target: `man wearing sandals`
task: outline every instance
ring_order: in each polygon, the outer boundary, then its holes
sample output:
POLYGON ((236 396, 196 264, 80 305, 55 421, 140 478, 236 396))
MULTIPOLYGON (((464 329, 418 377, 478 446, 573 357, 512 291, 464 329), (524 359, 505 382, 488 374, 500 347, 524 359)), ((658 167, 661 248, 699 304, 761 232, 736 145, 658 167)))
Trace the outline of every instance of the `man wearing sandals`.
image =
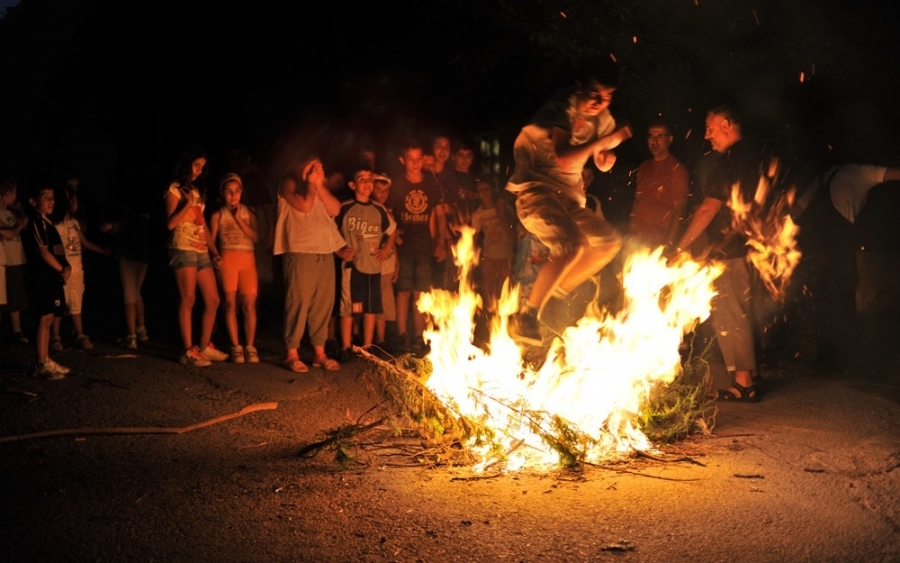
POLYGON ((704 198, 677 245, 679 251, 687 250, 705 230, 710 240, 709 258, 719 260, 724 263, 724 272, 715 282, 716 296, 712 302, 711 317, 716 330, 716 337, 728 371, 734 375, 732 386, 715 392, 716 399, 725 401, 755 402, 759 398, 754 383, 756 368, 754 341, 749 312, 750 286, 750 271, 746 260, 747 240, 732 224, 732 212, 729 204, 733 188, 739 185, 744 201, 752 201, 760 176, 760 160, 742 137, 741 119, 733 110, 725 105, 709 110, 706 121, 705 139, 709 140, 713 150, 721 154, 702 189, 704 198))

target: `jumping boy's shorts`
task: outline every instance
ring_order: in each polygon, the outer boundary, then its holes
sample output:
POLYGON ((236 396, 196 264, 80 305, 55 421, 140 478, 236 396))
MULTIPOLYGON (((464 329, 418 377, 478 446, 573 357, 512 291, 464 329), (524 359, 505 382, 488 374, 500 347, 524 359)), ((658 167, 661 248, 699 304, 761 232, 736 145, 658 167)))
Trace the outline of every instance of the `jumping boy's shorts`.
POLYGON ((579 248, 586 245, 592 248, 621 245, 621 236, 615 228, 601 216, 581 206, 574 200, 561 196, 549 189, 541 187, 533 187, 517 193, 516 204, 517 214, 523 226, 549 248, 551 256, 557 257, 571 255, 579 248))

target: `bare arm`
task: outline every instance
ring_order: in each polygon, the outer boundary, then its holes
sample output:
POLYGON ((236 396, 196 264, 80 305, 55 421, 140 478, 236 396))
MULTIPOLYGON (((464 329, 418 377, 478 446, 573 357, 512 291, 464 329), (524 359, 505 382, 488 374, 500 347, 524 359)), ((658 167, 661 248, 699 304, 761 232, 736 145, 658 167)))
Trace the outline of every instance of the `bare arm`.
POLYGON ((17 220, 15 225, 11 227, 4 227, 0 228, 0 235, 8 240, 12 240, 13 239, 20 234, 22 230, 24 230, 28 223, 28 218, 19 217, 17 220))
POLYGON ((243 233, 255 244, 258 240, 258 220, 255 214, 251 211, 249 214, 249 222, 246 222, 241 218, 239 213, 232 212, 236 222, 243 233))
POLYGON ((885 173, 884 178, 884 182, 891 181, 900 180, 900 168, 888 168, 885 173))
POLYGON ((568 169, 576 165, 581 166, 586 162, 588 158, 604 151, 610 151, 632 136, 630 128, 625 126, 609 134, 582 145, 574 145, 570 144, 571 137, 569 133, 558 127, 554 127, 551 134, 558 162, 562 168, 568 169))
POLYGON ((50 267, 58 272, 63 273, 69 266, 64 267, 58 260, 55 255, 51 252, 48 246, 44 245, 40 245, 39 247, 40 256, 50 267))
POLYGON ((705 230, 716 216, 723 205, 722 201, 714 198, 706 197, 697 210, 677 245, 679 249, 687 250, 694 242, 705 230))
POLYGON ((211 253, 217 254, 217 238, 219 227, 219 223, 221 216, 221 211, 215 211, 210 218, 208 244, 211 253))
POLYGON ((87 238, 83 231, 79 230, 79 234, 82 246, 87 249, 99 254, 101 254, 109 256, 111 253, 108 249, 104 248, 93 242, 87 238))
POLYGON ((296 182, 293 178, 287 178, 282 183, 279 189, 279 194, 290 206, 303 213, 307 213, 311 210, 315 197, 315 193, 311 186, 306 195, 301 195, 297 193, 298 186, 296 182))
POLYGON ((187 202, 181 209, 176 211, 180 199, 170 191, 166 193, 165 199, 167 218, 168 216, 167 227, 169 230, 173 230, 180 224, 184 222, 191 211, 191 202, 187 202))
POLYGON ((672 211, 672 215, 670 219, 670 224, 665 241, 667 245, 675 242, 678 231, 680 229, 688 196, 688 176, 686 171, 682 169, 680 174, 674 175, 671 186, 672 190, 676 197, 672 211))

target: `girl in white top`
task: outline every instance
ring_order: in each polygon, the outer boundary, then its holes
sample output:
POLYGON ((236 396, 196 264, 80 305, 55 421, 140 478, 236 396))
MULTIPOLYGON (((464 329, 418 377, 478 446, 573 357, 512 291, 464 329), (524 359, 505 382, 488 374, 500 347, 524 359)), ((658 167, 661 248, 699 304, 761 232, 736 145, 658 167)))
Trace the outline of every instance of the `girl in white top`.
POLYGON ((179 293, 178 321, 185 352, 178 360, 183 364, 201 367, 210 365, 211 361, 225 361, 229 356, 214 348, 210 341, 219 303, 219 294, 210 256, 211 241, 204 216, 205 199, 199 188, 205 178, 207 159, 205 151, 200 146, 190 146, 183 154, 176 172, 176 179, 165 194, 167 225, 172 234, 169 246, 170 267, 174 270, 179 293), (199 346, 195 345, 192 336, 192 311, 198 287, 204 303, 199 346))
POLYGON ((231 341, 231 362, 236 363, 259 363, 258 353, 254 345, 257 324, 256 301, 258 293, 258 278, 254 248, 259 236, 258 220, 256 214, 241 202, 243 186, 240 176, 232 173, 225 176, 220 183, 220 192, 224 199, 225 205, 213 214, 210 220, 210 236, 217 244, 219 254, 217 260, 219 264, 219 278, 225 300, 225 317, 227 330, 231 341), (237 297, 239 293, 247 348, 240 346, 237 316, 237 297))

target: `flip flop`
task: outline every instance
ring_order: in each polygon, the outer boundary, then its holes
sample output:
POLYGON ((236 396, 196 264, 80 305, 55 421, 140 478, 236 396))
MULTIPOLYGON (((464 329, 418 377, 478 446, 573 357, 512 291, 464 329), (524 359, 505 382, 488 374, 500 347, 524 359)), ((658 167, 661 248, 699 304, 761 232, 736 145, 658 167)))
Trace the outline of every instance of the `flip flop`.
POLYGON ((296 356, 292 356, 284 360, 284 364, 287 369, 294 372, 299 373, 304 373, 309 372, 309 367, 296 356))
POLYGON ((313 361, 313 367, 318 368, 324 369, 327 371, 336 371, 340 370, 340 364, 336 360, 329 358, 318 358, 313 361))

